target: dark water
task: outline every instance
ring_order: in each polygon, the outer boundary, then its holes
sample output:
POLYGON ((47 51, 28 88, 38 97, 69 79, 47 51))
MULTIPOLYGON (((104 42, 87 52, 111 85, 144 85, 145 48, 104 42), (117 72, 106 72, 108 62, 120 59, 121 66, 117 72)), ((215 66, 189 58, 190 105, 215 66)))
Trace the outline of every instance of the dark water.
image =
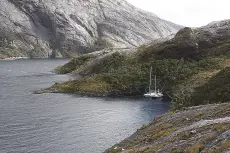
POLYGON ((98 98, 91 98, 62 94, 53 94, 33 95, 32 91, 42 88, 48 87, 56 82, 67 80, 69 76, 61 75, 55 75, 50 71, 59 65, 64 64, 67 60, 19 60, 15 61, 0 61, 0 153, 99 153, 130 135, 143 125, 151 121, 155 116, 163 113, 168 110, 168 104, 157 101, 146 100, 142 99, 120 99, 98 98))

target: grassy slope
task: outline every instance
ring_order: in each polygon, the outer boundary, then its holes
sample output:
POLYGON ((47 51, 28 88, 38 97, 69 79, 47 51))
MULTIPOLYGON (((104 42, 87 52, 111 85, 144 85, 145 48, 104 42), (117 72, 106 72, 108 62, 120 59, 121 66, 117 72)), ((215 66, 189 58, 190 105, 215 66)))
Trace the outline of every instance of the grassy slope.
MULTIPOLYGON (((157 75, 158 82, 158 86, 161 87, 165 94, 170 96, 173 100, 173 109, 182 109, 180 108, 191 106, 208 103, 209 102, 204 102, 206 97, 196 95, 197 99, 196 101, 193 100, 194 92, 200 92, 201 86, 209 82, 209 80, 225 67, 229 65, 229 56, 230 44, 228 40, 214 42, 212 39, 212 45, 203 45, 203 43, 199 49, 197 46, 200 42, 194 38, 194 32, 188 28, 180 31, 172 40, 148 46, 142 46, 136 49, 139 50, 132 54, 127 54, 115 52, 104 58, 99 62, 89 65, 96 59, 90 55, 86 55, 80 56, 74 59, 69 63, 62 67, 58 68, 60 73, 67 73, 75 71, 79 72, 81 74, 82 70, 87 69, 87 72, 84 77, 76 80, 71 80, 67 82, 59 84, 56 84, 50 88, 52 91, 59 92, 70 92, 97 95, 131 95, 142 94, 147 86, 148 82, 149 69, 152 65, 154 70, 153 75, 157 75)), ((219 102, 225 102, 230 99, 223 99, 220 97, 219 102)), ((210 91, 206 91, 208 96, 210 91)), ((211 94, 216 94, 215 92, 211 94)))
POLYGON ((62 66, 57 67, 55 70, 55 72, 61 74, 65 74, 73 72, 78 70, 82 67, 84 67, 87 63, 96 58, 96 56, 89 54, 90 55, 85 54, 87 55, 82 55, 77 58, 73 58, 71 61, 66 64, 62 66))
POLYGON ((192 95, 191 97, 195 104, 200 104, 200 103, 204 104, 209 103, 216 103, 224 101, 224 102, 229 101, 230 97, 230 67, 226 67, 207 81, 205 84, 200 86, 196 88, 196 90, 192 95), (200 101, 201 99, 204 101, 200 101), (198 102, 199 100, 199 103, 198 102))

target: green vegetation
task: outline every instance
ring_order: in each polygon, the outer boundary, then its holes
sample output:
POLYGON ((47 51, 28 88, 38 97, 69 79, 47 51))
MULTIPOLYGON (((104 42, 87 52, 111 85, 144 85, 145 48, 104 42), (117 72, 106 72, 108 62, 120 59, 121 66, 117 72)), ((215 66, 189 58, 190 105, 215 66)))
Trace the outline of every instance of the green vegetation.
POLYGON ((102 95, 107 93, 110 89, 109 85, 101 79, 97 77, 92 77, 88 78, 85 78, 78 80, 71 81, 71 80, 64 83, 59 84, 57 83, 50 88, 55 90, 53 91, 60 92, 71 93, 78 92, 83 94, 96 95, 102 95))
POLYGON ((100 62, 96 62, 96 63, 89 67, 88 66, 88 71, 90 71, 89 74, 97 74, 112 73, 116 71, 120 66, 128 63, 127 58, 121 54, 117 52, 114 53, 100 60, 100 62))
POLYGON ((72 72, 78 70, 81 66, 86 65, 86 63, 95 58, 95 56, 90 54, 85 54, 87 55, 81 55, 74 58, 68 63, 63 66, 60 66, 55 69, 55 72, 61 74, 71 73, 72 72))
POLYGON ((140 45, 142 46, 137 47, 137 51, 140 52, 145 52, 146 50, 149 46, 145 45, 140 45))
POLYGON ((147 128, 149 126, 147 125, 141 125, 143 126, 139 129, 137 130, 143 130, 147 128))
POLYGON ((214 76, 205 84, 203 86, 197 87, 195 91, 191 97, 195 105, 205 104, 212 103, 224 102, 228 102, 230 98, 230 67, 226 67, 214 76))
POLYGON ((110 149, 107 151, 110 153, 120 153, 122 150, 122 148, 118 148, 114 147, 110 149))
POLYGON ((110 53, 95 61, 96 57, 90 54, 79 56, 73 59, 65 65, 56 69, 57 73, 69 73, 75 71, 80 73, 83 77, 77 80, 64 83, 64 88, 62 88, 62 84, 57 84, 51 88, 55 90, 55 87, 62 92, 69 91, 77 93, 86 93, 96 95, 142 95, 145 91, 149 81, 149 70, 152 65, 153 69, 153 75, 157 76, 158 83, 157 86, 162 88, 162 91, 172 99, 172 110, 182 109, 184 107, 194 106, 202 104, 221 102, 225 102, 230 100, 229 90, 230 82, 229 77, 230 73, 227 67, 230 66, 229 54, 230 56, 230 44, 228 39, 224 40, 212 41, 211 44, 207 43, 204 44, 203 39, 209 39, 210 36, 207 38, 196 39, 195 35, 195 31, 189 28, 185 28, 176 34, 174 38, 166 42, 150 45, 143 45, 137 48, 135 53, 130 54, 121 52, 116 52, 110 53), (68 89, 66 86, 68 84, 68 89))
POLYGON ((198 143, 188 148, 186 152, 189 153, 199 153, 205 148, 205 144, 201 143, 203 142, 198 142, 198 143))
MULTIPOLYGON (((153 57, 149 58, 144 61, 139 56, 140 52, 131 55, 123 54, 116 52, 103 59, 99 62, 94 64, 87 68, 88 75, 83 78, 73 81, 71 81, 71 85, 68 90, 79 93, 88 93, 97 94, 99 93, 103 95, 111 94, 120 95, 131 95, 142 94, 138 91, 144 92, 148 84, 148 80, 149 70, 150 66, 153 66, 154 71, 153 75, 157 75, 159 82, 158 86, 162 87, 162 90, 167 94, 172 97, 174 101, 173 106, 177 109, 187 105, 183 103, 187 101, 188 106, 194 104, 188 104, 187 99, 185 95, 180 95, 179 98, 175 96, 174 88, 178 88, 178 84, 181 85, 189 78, 202 72, 210 70, 216 70, 220 68, 223 60, 212 58, 197 60, 171 59, 157 59, 153 57)), ((73 59, 67 64, 61 67, 56 68, 57 73, 69 73, 74 71, 78 71, 87 64, 94 58, 90 55, 84 55, 73 59)), ((62 85, 59 85, 58 89, 61 89, 62 85)), ((191 95, 190 91, 188 94, 191 95)), ((62 91, 66 89, 65 87, 62 91)))
POLYGON ((230 140, 225 140, 220 142, 216 145, 218 146, 216 146, 206 152, 209 153, 218 153, 226 151, 230 148, 230 140))

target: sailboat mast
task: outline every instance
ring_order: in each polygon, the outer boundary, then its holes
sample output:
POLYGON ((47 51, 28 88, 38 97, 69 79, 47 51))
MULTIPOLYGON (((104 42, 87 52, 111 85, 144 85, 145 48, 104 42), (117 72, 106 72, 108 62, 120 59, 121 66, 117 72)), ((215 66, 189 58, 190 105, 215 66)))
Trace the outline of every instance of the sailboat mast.
POLYGON ((156 74, 155 77, 155 93, 157 91, 156 80, 156 74))
POLYGON ((149 92, 151 92, 151 88, 152 80, 152 67, 151 65, 150 73, 150 77, 149 88, 149 92))

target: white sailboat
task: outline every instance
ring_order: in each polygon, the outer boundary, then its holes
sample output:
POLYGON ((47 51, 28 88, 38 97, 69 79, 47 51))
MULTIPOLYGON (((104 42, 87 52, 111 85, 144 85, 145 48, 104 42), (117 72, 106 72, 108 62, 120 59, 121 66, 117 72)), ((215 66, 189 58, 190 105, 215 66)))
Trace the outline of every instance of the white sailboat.
POLYGON ((156 74, 155 77, 155 86, 154 90, 151 90, 152 78, 152 68, 151 66, 150 72, 150 76, 149 91, 143 95, 145 96, 143 97, 150 98, 159 98, 163 97, 163 93, 161 92, 159 91, 161 90, 157 89, 157 83, 156 74))

